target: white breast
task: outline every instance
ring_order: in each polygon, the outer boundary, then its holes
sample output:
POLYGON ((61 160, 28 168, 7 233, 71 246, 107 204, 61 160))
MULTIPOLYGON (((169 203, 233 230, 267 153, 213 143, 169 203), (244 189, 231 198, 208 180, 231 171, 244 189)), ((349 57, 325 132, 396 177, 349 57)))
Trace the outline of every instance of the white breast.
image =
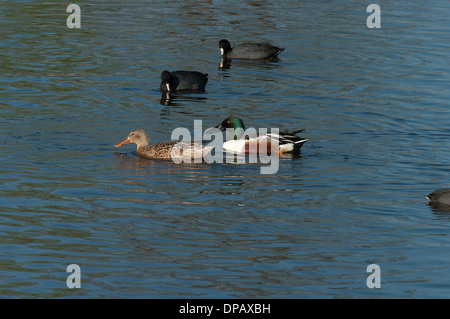
POLYGON ((223 145, 223 149, 228 152, 239 153, 244 153, 245 151, 245 146, 246 140, 229 140, 231 141, 226 141, 223 145))

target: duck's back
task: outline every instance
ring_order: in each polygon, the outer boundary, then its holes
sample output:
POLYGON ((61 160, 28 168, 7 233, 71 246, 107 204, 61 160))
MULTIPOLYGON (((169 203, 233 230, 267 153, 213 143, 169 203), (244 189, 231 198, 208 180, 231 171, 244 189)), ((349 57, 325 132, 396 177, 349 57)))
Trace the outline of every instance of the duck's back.
POLYGON ((266 59, 270 58, 275 57, 282 52, 285 48, 280 48, 272 45, 268 43, 243 43, 235 46, 232 50, 227 53, 226 57, 232 59, 234 58, 239 59, 266 59))
POLYGON ((172 76, 172 84, 176 91, 191 90, 204 90, 206 85, 208 81, 208 74, 204 74, 200 72, 196 71, 181 71, 177 71, 171 72, 172 76))
POLYGON ((147 158, 154 159, 171 159, 171 155, 172 149, 178 142, 179 141, 164 141, 166 142, 161 142, 154 145, 150 145, 143 147, 137 149, 137 153, 142 156, 147 158))
POLYGON ((161 142, 154 145, 150 145, 137 149, 137 153, 142 156, 147 158, 154 159, 162 159, 173 160, 174 158, 183 159, 187 159, 202 158, 204 155, 210 153, 212 149, 211 147, 205 148, 201 142, 193 142, 189 143, 181 141, 164 141, 166 142, 161 142))

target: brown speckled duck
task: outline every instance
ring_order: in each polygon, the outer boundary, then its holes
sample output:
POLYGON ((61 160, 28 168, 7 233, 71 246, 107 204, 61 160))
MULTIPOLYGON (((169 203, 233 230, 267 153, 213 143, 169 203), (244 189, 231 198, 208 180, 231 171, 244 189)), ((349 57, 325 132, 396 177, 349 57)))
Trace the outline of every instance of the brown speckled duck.
POLYGON ((158 159, 173 160, 174 158, 181 159, 191 159, 202 158, 207 155, 212 151, 213 147, 205 147, 201 142, 191 142, 191 152, 184 154, 184 149, 187 149, 188 145, 186 142, 174 141, 167 141, 158 143, 154 145, 150 145, 149 138, 143 129, 136 129, 129 133, 129 135, 124 140, 113 146, 118 147, 131 143, 137 144, 137 151, 138 155, 151 159, 158 159), (174 155, 172 158, 172 152, 174 155))

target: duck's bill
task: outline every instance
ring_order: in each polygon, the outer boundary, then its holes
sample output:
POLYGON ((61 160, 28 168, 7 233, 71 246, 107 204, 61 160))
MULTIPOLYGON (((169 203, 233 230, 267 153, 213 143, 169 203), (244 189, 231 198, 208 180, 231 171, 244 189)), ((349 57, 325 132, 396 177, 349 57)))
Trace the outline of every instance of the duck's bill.
POLYGON ((127 144, 131 143, 131 141, 127 138, 125 138, 125 139, 118 143, 119 144, 114 145, 114 147, 120 147, 127 144))
POLYGON ((224 50, 225 49, 221 48, 220 49, 221 56, 224 56, 224 50))

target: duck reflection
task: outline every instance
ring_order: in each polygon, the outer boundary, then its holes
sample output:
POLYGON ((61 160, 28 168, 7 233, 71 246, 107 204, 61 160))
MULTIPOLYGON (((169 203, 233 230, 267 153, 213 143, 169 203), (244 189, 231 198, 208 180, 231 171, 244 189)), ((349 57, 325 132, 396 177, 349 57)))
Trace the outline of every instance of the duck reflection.
POLYGON ((234 61, 231 59, 221 58, 218 68, 220 70, 226 70, 230 69, 232 64, 239 67, 248 68, 267 69, 279 65, 277 62, 281 60, 278 58, 273 58, 266 60, 234 60, 234 61))
POLYGON ((167 106, 172 105, 173 97, 170 93, 162 93, 161 99, 160 100, 160 104, 164 106, 167 106))
POLYGON ((188 101, 199 102, 203 102, 208 99, 206 98, 208 97, 201 96, 197 96, 181 95, 177 94, 163 93, 160 100, 160 104, 164 106, 171 106, 176 105, 179 103, 175 102, 176 100, 181 101, 183 100, 188 101))
POLYGON ((219 68, 217 69, 222 70, 226 70, 231 68, 231 60, 223 58, 222 58, 219 64, 219 68))
POLYGON ((148 159, 144 157, 140 156, 135 152, 130 153, 114 153, 117 161, 116 165, 119 169, 129 171, 138 172, 142 170, 146 174, 149 172, 148 169, 151 168, 158 170, 158 171, 162 169, 166 172, 178 173, 180 170, 186 172, 195 171, 198 176, 198 170, 203 169, 209 165, 209 164, 204 161, 200 163, 175 163, 170 160, 152 159, 148 159))
POLYGON ((441 218, 446 219, 450 219, 450 206, 441 204, 431 203, 427 203, 431 208, 434 213, 441 218))

